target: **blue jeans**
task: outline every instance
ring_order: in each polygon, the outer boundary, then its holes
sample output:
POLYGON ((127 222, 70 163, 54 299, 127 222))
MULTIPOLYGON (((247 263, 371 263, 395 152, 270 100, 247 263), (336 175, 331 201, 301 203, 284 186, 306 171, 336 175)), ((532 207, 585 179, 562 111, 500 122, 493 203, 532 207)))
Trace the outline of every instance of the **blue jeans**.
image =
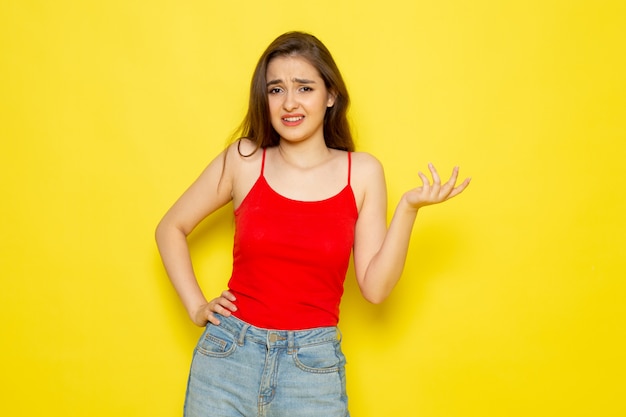
POLYGON ((232 316, 220 318, 221 322, 219 326, 208 324, 195 349, 189 377, 184 413, 186 417, 212 416, 216 417, 348 417, 345 377, 345 359, 340 346, 340 333, 336 327, 325 327, 299 331, 279 331, 256 328, 232 316))

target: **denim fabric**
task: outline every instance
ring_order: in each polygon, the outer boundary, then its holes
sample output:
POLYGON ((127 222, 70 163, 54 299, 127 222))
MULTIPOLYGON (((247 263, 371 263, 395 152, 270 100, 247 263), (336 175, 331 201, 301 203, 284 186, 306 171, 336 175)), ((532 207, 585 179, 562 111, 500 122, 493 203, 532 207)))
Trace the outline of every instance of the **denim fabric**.
POLYGON ((345 359, 340 346, 340 333, 336 327, 326 327, 300 331, 277 331, 258 328, 232 317, 220 317, 221 323, 218 327, 209 323, 203 333, 194 352, 188 384, 184 413, 186 417, 210 416, 215 417, 349 417, 345 384, 345 359))

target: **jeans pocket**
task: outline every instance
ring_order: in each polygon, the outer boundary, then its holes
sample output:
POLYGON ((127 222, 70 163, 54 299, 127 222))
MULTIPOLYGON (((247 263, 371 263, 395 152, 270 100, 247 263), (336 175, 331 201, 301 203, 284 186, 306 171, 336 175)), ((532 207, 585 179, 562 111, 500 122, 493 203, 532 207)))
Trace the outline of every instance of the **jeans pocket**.
POLYGON ((299 347, 294 354, 294 359, 296 366, 302 370, 313 373, 330 373, 337 372, 343 366, 344 360, 338 342, 333 341, 329 342, 299 347))
POLYGON ((234 335, 220 327, 212 324, 208 324, 198 343, 197 348, 198 352, 208 356, 217 357, 226 357, 233 353, 237 345, 234 335))

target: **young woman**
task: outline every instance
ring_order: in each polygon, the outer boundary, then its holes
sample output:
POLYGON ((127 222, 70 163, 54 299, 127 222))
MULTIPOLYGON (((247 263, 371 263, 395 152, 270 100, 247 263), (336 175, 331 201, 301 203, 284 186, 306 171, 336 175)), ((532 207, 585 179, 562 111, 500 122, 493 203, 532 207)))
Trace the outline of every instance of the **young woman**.
POLYGON ((387 199, 383 170, 378 160, 366 153, 355 153, 346 114, 350 99, 339 71, 327 48, 313 35, 293 31, 277 38, 261 56, 252 78, 249 108, 241 128, 241 138, 216 157, 160 221, 155 236, 167 272, 193 323, 206 328, 194 352, 185 402, 185 416, 233 416, 348 417, 343 356, 337 326, 344 279, 352 252, 357 282, 364 297, 372 303, 381 303, 390 293, 402 274, 414 220, 421 207, 446 201, 462 192, 470 182, 468 178, 456 187, 458 168, 454 169, 449 181, 442 183, 434 166, 429 166, 433 182, 420 171, 422 185, 403 194, 388 228, 386 223, 387 199), (201 220, 231 201, 234 207, 235 227, 233 270, 226 292, 207 302, 194 275, 186 238, 201 220))

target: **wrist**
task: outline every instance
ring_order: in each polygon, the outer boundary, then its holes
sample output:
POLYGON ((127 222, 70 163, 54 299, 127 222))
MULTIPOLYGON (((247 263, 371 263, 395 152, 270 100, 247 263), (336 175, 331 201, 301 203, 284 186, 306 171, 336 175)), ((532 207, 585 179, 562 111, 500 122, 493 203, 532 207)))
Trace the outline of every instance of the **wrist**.
POLYGON ((200 301, 187 308, 187 310, 188 314, 191 319, 191 320, 195 322, 198 316, 198 315, 208 303, 205 299, 204 301, 200 301))
POLYGON ((411 203, 408 198, 407 194, 404 194, 400 200, 398 205, 397 207, 397 211, 408 214, 409 215, 417 215, 417 214, 419 210, 424 205, 411 203))

